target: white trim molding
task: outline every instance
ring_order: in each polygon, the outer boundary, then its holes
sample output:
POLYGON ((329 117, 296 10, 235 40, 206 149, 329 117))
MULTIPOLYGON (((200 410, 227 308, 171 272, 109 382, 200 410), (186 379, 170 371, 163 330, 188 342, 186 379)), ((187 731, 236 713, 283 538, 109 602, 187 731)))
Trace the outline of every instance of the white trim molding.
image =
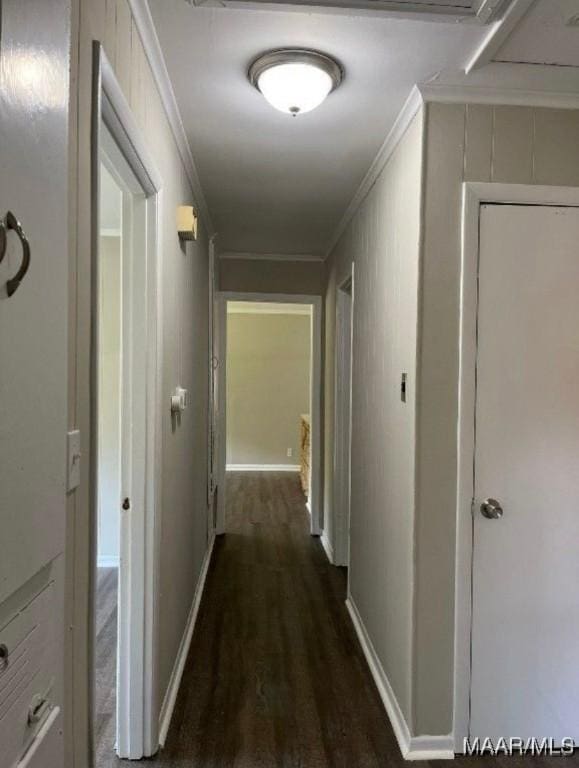
MULTIPOLYGON (((158 636, 159 538, 158 515, 160 504, 159 434, 162 414, 160 368, 156 362, 162 358, 162 317, 161 264, 158 233, 162 203, 162 179, 102 45, 97 40, 93 44, 93 82, 91 160, 92 179, 91 192, 91 345, 90 424, 91 446, 90 479, 91 557, 93 564, 97 564, 97 477, 96 448, 98 412, 96 374, 98 298, 96 277, 98 268, 99 165, 102 160, 130 187, 120 168, 129 167, 136 180, 135 186, 142 212, 146 214, 146 226, 141 231, 138 246, 145 257, 144 293, 140 294, 141 307, 147 354, 142 366, 138 400, 145 404, 134 421, 135 431, 144 441, 146 448, 129 470, 122 468, 128 479, 134 471, 144 481, 135 504, 140 512, 125 519, 120 532, 121 555, 118 560, 120 588, 118 662, 120 680, 117 699, 117 752, 121 758, 138 759, 154 754, 158 747, 157 720, 155 705, 156 667, 158 636)), ((90 595, 92 607, 96 598, 93 582, 90 595)), ((128 304, 132 312, 135 303, 131 300, 128 304)))
POLYGON ((215 542, 215 535, 211 534, 204 560, 202 566, 189 616, 162 705, 159 720, 159 746, 164 747, 168 733, 186 662, 188 656, 199 611, 204 591, 215 542))
POLYGON ((468 74, 454 70, 441 72, 427 82, 422 83, 417 86, 425 102, 519 106, 546 108, 575 109, 579 108, 579 73, 577 68, 545 66, 504 61, 492 61, 483 67, 468 74))
POLYGON ((300 472, 300 465, 272 464, 227 464, 226 471, 231 472, 300 472))
POLYGON ((397 147, 414 117, 426 103, 448 103, 523 106, 558 109, 579 109, 579 83, 575 68, 538 67, 534 65, 514 64, 507 62, 491 62, 490 58, 503 41, 502 34, 510 32, 526 12, 532 0, 516 0, 502 20, 495 22, 480 50, 475 55, 464 72, 445 77, 441 75, 428 82, 414 85, 396 120, 328 242, 324 256, 326 261, 397 147), (488 60, 483 73, 474 70, 481 66, 485 55, 488 60))
POLYGON ((501 106, 522 106, 553 109, 579 109, 579 92, 555 91, 526 88, 502 88, 491 85, 478 85, 465 83, 459 84, 429 83, 418 86, 425 103, 478 104, 501 106))
POLYGON ((154 24, 148 4, 146 0, 128 0, 131 11, 164 108, 193 192, 194 198, 210 237, 215 233, 209 210, 200 181, 197 169, 190 147, 175 94, 167 68, 163 52, 154 24))
POLYGON ((253 252, 227 251, 223 251, 217 256, 221 260, 233 260, 278 261, 301 262, 324 262, 324 257, 318 254, 299 254, 263 252, 265 253, 253 252))
POLYGON ((415 116, 423 105, 423 96, 418 87, 414 86, 387 136, 360 185, 349 204, 337 227, 332 234, 325 251, 325 260, 329 257, 339 240, 383 170, 415 116))
POLYGON ((334 557, 333 548, 331 543, 325 531, 324 531, 320 537, 320 541, 328 559, 329 563, 333 565, 334 563, 334 557))
POLYGON ((239 302, 237 305, 235 302, 228 302, 227 315, 288 315, 311 316, 311 308, 307 305, 288 304, 239 302))
POLYGON ((480 206, 485 203, 535 205, 555 205, 579 207, 579 188, 479 182, 463 182, 461 277, 460 290, 459 402, 457 426, 458 455, 455 562, 454 696, 453 726, 454 734, 454 747, 457 753, 462 752, 465 738, 469 736, 469 705, 471 681, 472 565, 472 533, 473 465, 475 446, 476 368, 477 344, 477 283, 478 275, 480 206))
POLYGON ((473 55, 469 59, 465 67, 466 74, 491 62, 495 55, 536 0, 513 0, 502 17, 493 23, 489 31, 473 55))
POLYGON ((411 736, 407 723, 385 671, 374 648, 360 615, 351 595, 349 595, 346 604, 352 622, 373 678, 388 715, 402 755, 405 760, 428 760, 443 759, 448 760, 454 758, 453 739, 452 735, 434 736, 411 736))

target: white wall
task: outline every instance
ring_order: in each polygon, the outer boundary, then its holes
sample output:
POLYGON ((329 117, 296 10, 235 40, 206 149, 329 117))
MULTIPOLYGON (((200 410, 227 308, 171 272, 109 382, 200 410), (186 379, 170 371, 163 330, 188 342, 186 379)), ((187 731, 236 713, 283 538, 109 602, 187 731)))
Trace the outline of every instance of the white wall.
POLYGON ((326 533, 331 536, 332 514, 335 329, 335 301, 337 286, 345 281, 355 261, 352 398, 352 464, 350 582, 351 595, 407 722, 412 720, 412 652, 414 552, 414 491, 416 420, 415 396, 422 163, 422 113, 417 115, 330 256, 326 298, 325 469, 324 522, 326 533), (400 399, 400 379, 403 372, 408 374, 408 394, 406 404, 400 399))
POLYGON ((268 314, 258 312, 254 314, 229 313, 227 320, 227 464, 286 465, 300 465, 300 415, 310 413, 311 314, 268 314), (292 457, 287 456, 288 447, 292 452, 292 457))
POLYGON ((117 236, 101 236, 99 258, 100 278, 99 317, 99 428, 98 486, 98 566, 113 567, 118 566, 120 538, 121 452, 120 448, 121 384, 121 238, 117 236))

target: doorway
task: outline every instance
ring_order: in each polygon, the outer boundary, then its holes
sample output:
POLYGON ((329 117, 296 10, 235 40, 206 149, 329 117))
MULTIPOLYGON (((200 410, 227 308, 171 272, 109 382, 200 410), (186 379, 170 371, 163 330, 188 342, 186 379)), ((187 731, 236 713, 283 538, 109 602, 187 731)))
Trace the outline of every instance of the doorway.
POLYGON ((97 510, 98 517, 95 634, 95 762, 97 767, 108 765, 116 747, 117 722, 119 579, 121 540, 121 509, 123 446, 127 424, 122 418, 123 354, 123 308, 123 272, 130 254, 127 239, 123 237, 123 224, 127 225, 123 210, 129 215, 132 196, 120 179, 111 161, 104 152, 100 164, 100 180, 98 318, 98 405, 97 510))
POLYGON ((309 296, 221 293, 219 297, 219 434, 218 438, 219 472, 217 495, 217 533, 225 531, 226 485, 226 471, 293 472, 301 486, 309 515, 311 534, 321 534, 320 429, 321 378, 321 298, 309 296))
POLYGON ((161 416, 159 374, 160 337, 158 324, 160 293, 157 247, 160 178, 148 156, 125 99, 100 45, 95 44, 95 71, 99 74, 95 99, 95 129, 93 135, 93 233, 91 474, 92 568, 93 665, 91 671, 93 760, 96 768, 111 765, 116 758, 138 759, 154 754, 158 748, 156 665, 157 526, 159 457, 158 440, 161 416))
POLYGON ((576 242, 579 235, 579 207, 571 192, 537 189, 532 200, 504 190, 486 192, 482 189, 466 190, 461 369, 461 387, 458 569, 457 588, 457 658, 455 736, 477 739, 549 740, 557 748, 565 738, 579 739, 576 714, 579 709, 579 614, 577 541, 579 537, 579 524, 576 512, 579 499, 579 408, 576 394, 579 388, 579 311, 576 299, 579 276, 576 242), (466 503, 470 508, 470 526, 466 519, 466 503))
POLYGON ((330 541, 325 545, 331 560, 337 566, 349 566, 351 470, 351 426, 353 303, 353 271, 338 288, 336 296, 336 349, 335 372, 335 412, 334 481, 334 501, 333 528, 330 532, 330 541))

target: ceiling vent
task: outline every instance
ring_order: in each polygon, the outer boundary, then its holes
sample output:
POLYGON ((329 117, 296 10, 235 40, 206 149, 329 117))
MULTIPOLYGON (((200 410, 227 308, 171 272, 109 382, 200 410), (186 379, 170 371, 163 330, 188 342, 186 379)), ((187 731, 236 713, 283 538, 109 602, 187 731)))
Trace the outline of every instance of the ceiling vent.
MULTIPOLYGON (((450 20, 457 20, 472 19, 484 24, 489 24, 502 16, 507 7, 511 4, 512 0, 215 0, 215 4, 229 6, 242 4, 256 8, 265 5, 272 7, 278 6, 295 8, 300 6, 333 9, 356 9, 377 10, 393 13, 400 13, 411 16, 415 14, 426 14, 446 17, 450 20)), ((186 0, 190 5, 213 5, 212 0, 186 0)))

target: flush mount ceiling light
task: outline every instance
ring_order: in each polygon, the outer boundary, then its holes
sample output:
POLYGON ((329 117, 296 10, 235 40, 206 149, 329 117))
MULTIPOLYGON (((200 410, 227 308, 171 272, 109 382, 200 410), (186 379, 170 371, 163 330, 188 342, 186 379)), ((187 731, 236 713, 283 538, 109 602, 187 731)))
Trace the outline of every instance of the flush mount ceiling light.
POLYGON ((272 51, 261 56, 252 63, 248 75, 250 81, 273 107, 285 113, 295 116, 312 110, 321 104, 332 91, 339 86, 343 78, 343 70, 335 60, 324 54, 306 49, 284 49, 272 51))

